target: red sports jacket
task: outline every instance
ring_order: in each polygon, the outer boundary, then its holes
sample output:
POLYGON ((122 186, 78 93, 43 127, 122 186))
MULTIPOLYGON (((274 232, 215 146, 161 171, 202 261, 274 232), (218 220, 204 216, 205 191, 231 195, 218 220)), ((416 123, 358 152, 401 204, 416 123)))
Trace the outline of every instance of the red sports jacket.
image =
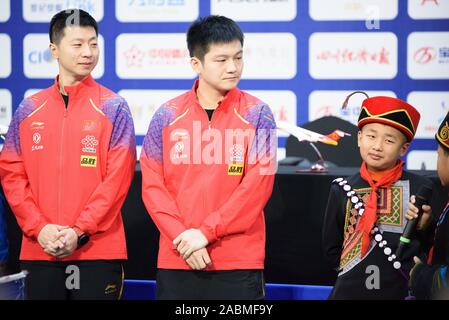
POLYGON ((188 228, 199 228, 209 241, 208 250, 213 264, 206 270, 263 269, 265 253, 265 226, 263 209, 272 191, 275 169, 276 138, 274 117, 268 106, 256 98, 235 88, 227 94, 215 111, 210 122, 205 110, 199 105, 196 96, 197 81, 192 90, 168 102, 158 109, 151 122, 144 143, 140 161, 143 179, 143 200, 147 209, 161 234, 159 246, 158 268, 171 269, 191 269, 173 248, 172 240, 188 228))
POLYGON ((76 86, 64 87, 70 98, 67 109, 59 91, 57 78, 54 85, 24 100, 17 109, 12 120, 0 158, 0 173, 4 192, 23 232, 20 260, 58 260, 43 251, 37 240, 40 231, 48 223, 78 227, 92 236, 90 242, 62 260, 127 259, 127 254, 123 224, 120 210, 125 198, 135 170, 135 138, 132 118, 126 101, 119 96, 88 77, 76 86))

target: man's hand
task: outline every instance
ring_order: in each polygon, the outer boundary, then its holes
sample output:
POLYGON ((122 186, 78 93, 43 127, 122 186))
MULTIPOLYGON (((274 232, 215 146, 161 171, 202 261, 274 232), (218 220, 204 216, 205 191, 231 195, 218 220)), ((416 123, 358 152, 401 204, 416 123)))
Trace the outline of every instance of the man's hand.
POLYGON ((66 257, 70 255, 76 250, 77 246, 78 237, 76 232, 72 228, 68 228, 62 230, 58 232, 57 237, 63 241, 64 241, 65 245, 65 246, 57 250, 54 256, 61 259, 66 257))
POLYGON ((52 255, 54 255, 57 251, 65 246, 64 239, 60 239, 57 235, 59 232, 69 227, 67 226, 62 226, 54 224, 46 224, 42 229, 39 234, 37 239, 39 243, 44 250, 46 252, 52 255))
POLYGON ((193 252, 206 247, 208 244, 208 240, 199 229, 193 229, 193 228, 185 231, 176 237, 173 241, 174 248, 178 251, 185 261, 193 252))
MULTIPOLYGON (((423 205, 422 207, 423 213, 417 225, 417 230, 425 230, 429 225, 431 221, 431 217, 432 211, 430 206, 428 205, 423 205)), ((418 208, 414 205, 416 201, 414 195, 412 195, 410 199, 409 206, 406 212, 406 217, 409 221, 418 217, 418 208)))
POLYGON ((186 261, 193 270, 202 270, 211 265, 212 263, 206 248, 202 248, 192 253, 186 260, 186 261))

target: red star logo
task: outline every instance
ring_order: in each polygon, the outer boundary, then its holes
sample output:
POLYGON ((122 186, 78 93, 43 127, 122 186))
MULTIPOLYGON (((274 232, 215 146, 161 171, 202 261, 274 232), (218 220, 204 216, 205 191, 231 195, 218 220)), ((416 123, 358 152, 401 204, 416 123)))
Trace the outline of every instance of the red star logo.
POLYGON ((124 52, 125 57, 127 61, 126 63, 128 68, 135 66, 136 67, 142 67, 142 61, 144 57, 144 53, 134 45, 133 44, 132 48, 124 52))

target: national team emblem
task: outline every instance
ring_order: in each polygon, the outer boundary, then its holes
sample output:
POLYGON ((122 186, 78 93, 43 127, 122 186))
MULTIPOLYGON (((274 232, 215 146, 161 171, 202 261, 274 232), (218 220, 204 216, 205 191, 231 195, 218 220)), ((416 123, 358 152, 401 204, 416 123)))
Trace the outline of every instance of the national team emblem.
POLYGON ((185 159, 189 158, 188 152, 189 140, 189 134, 187 130, 181 129, 174 129, 170 134, 170 140, 174 142, 174 144, 170 151, 170 156, 171 160, 178 164, 180 159, 183 163, 184 160, 181 159, 185 159), (187 143, 187 148, 185 144, 185 143, 187 143))
POLYGON ((40 134, 36 132, 35 132, 32 137, 32 139, 34 143, 31 148, 32 151, 42 150, 44 147, 43 145, 39 145, 42 139, 40 134))
POLYGON ((183 153, 185 147, 183 142, 181 141, 177 141, 174 147, 174 155, 176 159, 180 159, 187 158, 187 155, 183 153))
POLYGON ((39 144, 41 140, 41 135, 38 133, 34 133, 33 136, 33 140, 34 144, 39 144))

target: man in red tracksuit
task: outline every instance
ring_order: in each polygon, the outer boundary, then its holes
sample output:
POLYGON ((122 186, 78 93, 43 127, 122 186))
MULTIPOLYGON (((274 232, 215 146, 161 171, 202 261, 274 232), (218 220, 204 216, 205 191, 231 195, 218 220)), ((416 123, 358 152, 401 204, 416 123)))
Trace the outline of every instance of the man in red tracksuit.
POLYGON ((23 233, 22 247, 20 257, 22 269, 30 271, 26 281, 26 298, 31 299, 116 299, 120 297, 123 284, 122 260, 127 259, 124 229, 120 211, 132 179, 135 167, 135 138, 132 118, 126 100, 97 83, 90 75, 97 63, 99 54, 97 44, 98 29, 96 21, 87 13, 81 10, 66 10, 55 15, 50 24, 50 49, 59 65, 59 73, 54 85, 24 100, 17 109, 12 120, 0 158, 0 172, 5 195, 23 233))
POLYGON ((265 252, 265 226, 263 209, 272 191, 275 169, 276 137, 274 117, 269 107, 258 99, 236 88, 244 65, 242 59, 243 33, 235 22, 225 17, 210 16, 193 22, 187 35, 192 67, 199 77, 190 91, 169 101, 159 108, 153 117, 146 136, 140 161, 143 179, 143 199, 147 209, 160 232, 157 283, 157 299, 264 299, 263 273, 265 252))

